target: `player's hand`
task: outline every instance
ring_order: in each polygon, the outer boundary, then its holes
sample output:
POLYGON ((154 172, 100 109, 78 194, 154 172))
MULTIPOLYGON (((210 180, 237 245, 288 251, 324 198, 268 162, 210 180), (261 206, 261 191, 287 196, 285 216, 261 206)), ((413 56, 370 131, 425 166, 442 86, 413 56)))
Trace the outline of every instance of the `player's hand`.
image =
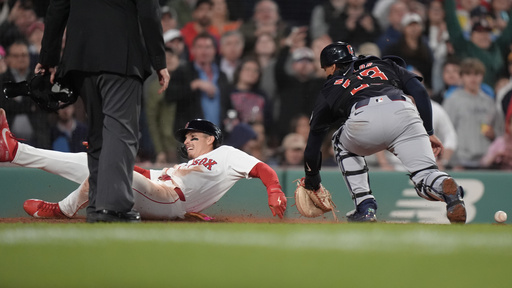
POLYGON ((282 191, 280 187, 272 187, 274 188, 269 188, 268 193, 268 200, 269 206, 272 212, 273 216, 278 216, 282 219, 284 215, 285 209, 286 211, 287 200, 284 193, 282 191))
POLYGON ((444 148, 444 147, 442 144, 442 143, 438 137, 434 135, 430 135, 429 138, 434 155, 437 158, 442 152, 444 148))
POLYGON ((170 75, 166 67, 163 69, 159 70, 158 73, 159 82, 161 86, 161 87, 158 91, 159 94, 163 93, 167 88, 169 84, 170 79, 170 75))
MULTIPOLYGON (((35 67, 34 72, 35 74, 39 74, 39 73, 43 75, 47 72, 45 68, 42 64, 38 63, 37 63, 35 67)), ((57 69, 57 67, 50 67, 49 66, 48 71, 51 75, 50 78, 50 83, 53 84, 54 84, 55 76, 57 69)))

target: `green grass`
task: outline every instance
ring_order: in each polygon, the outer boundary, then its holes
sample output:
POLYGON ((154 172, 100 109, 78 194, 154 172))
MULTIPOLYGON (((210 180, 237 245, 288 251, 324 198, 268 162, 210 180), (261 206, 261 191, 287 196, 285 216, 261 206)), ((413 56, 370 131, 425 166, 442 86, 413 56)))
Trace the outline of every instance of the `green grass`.
POLYGON ((481 287, 512 287, 512 229, 510 225, 442 225, 378 223, 370 224, 289 224, 199 223, 170 222, 134 224, 48 224, 44 223, 24 224, 0 224, 0 287, 270 287, 481 287))

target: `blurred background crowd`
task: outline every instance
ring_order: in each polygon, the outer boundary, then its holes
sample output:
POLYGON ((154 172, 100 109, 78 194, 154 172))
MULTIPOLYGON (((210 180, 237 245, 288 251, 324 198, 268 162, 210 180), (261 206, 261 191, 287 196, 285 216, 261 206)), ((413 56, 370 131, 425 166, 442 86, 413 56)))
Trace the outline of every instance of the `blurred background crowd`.
MULTIPOLYGON (((164 94, 158 94, 158 81, 154 75, 146 81, 141 118, 141 133, 138 165, 163 166, 184 161, 179 155, 173 135, 175 130, 194 118, 208 119, 223 129, 224 143, 241 149, 271 165, 282 167, 301 167, 309 130, 309 117, 326 77, 319 63, 320 50, 332 41, 345 41, 352 45, 358 55, 398 55, 406 61, 409 69, 421 75, 432 99, 435 132, 445 145, 445 153, 437 160, 442 169, 491 169, 512 170, 512 43, 511 0, 243 0, 161 0, 161 20, 171 82, 164 94)), ((7 98, 0 94, 0 107, 5 108, 12 133, 35 147, 71 152, 80 152, 86 149, 82 143, 87 136, 86 116, 81 98, 74 104, 55 113, 44 112, 28 97, 7 98)), ((19 82, 32 78, 44 30, 44 17, 50 0, 0 0, 0 84, 11 81, 19 82)), ((402 170, 401 165, 392 153, 384 151, 367 158, 369 166, 386 170, 402 170)), ((329 138, 326 138, 323 150, 323 167, 336 166, 329 138)))

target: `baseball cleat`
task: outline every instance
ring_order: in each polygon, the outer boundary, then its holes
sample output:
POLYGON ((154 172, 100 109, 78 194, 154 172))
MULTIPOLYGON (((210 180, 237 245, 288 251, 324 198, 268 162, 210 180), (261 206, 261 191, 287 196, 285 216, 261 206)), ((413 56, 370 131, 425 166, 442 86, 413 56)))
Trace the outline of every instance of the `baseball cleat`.
POLYGON ((69 218, 63 214, 60 209, 58 203, 47 202, 42 200, 36 199, 30 199, 25 201, 23 207, 26 212, 31 216, 35 218, 69 218))
POLYGON ((445 201, 447 204, 446 208, 447 210, 447 217, 451 223, 459 223, 464 224, 466 221, 466 213, 465 204, 462 197, 464 193, 462 187, 458 186, 453 178, 447 178, 442 184, 445 201))
POLYGON ((203 213, 197 212, 186 212, 184 216, 186 220, 205 221, 210 221, 215 219, 203 213))
POLYGON ((6 114, 4 109, 0 108, 0 133, 1 131, 0 140, 0 162, 11 162, 14 158, 17 150, 18 144, 17 139, 13 136, 11 132, 6 118, 6 114))
POLYGON ((358 205, 356 210, 350 212, 346 215, 349 222, 377 222, 376 212, 377 208, 377 207, 376 203, 374 199, 367 199, 358 205))

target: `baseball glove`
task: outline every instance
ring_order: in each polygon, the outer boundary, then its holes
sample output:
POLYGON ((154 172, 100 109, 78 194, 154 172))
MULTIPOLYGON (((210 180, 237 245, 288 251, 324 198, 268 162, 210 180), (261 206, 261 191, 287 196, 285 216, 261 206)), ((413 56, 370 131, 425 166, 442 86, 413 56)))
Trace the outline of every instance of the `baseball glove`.
POLYGON ((295 205, 300 214, 306 217, 310 218, 314 218, 319 216, 327 212, 332 211, 335 220, 337 220, 334 209, 336 206, 332 200, 330 192, 321 184, 319 189, 315 191, 311 190, 305 188, 304 180, 305 178, 295 180, 297 183, 297 187, 295 191, 295 205))

